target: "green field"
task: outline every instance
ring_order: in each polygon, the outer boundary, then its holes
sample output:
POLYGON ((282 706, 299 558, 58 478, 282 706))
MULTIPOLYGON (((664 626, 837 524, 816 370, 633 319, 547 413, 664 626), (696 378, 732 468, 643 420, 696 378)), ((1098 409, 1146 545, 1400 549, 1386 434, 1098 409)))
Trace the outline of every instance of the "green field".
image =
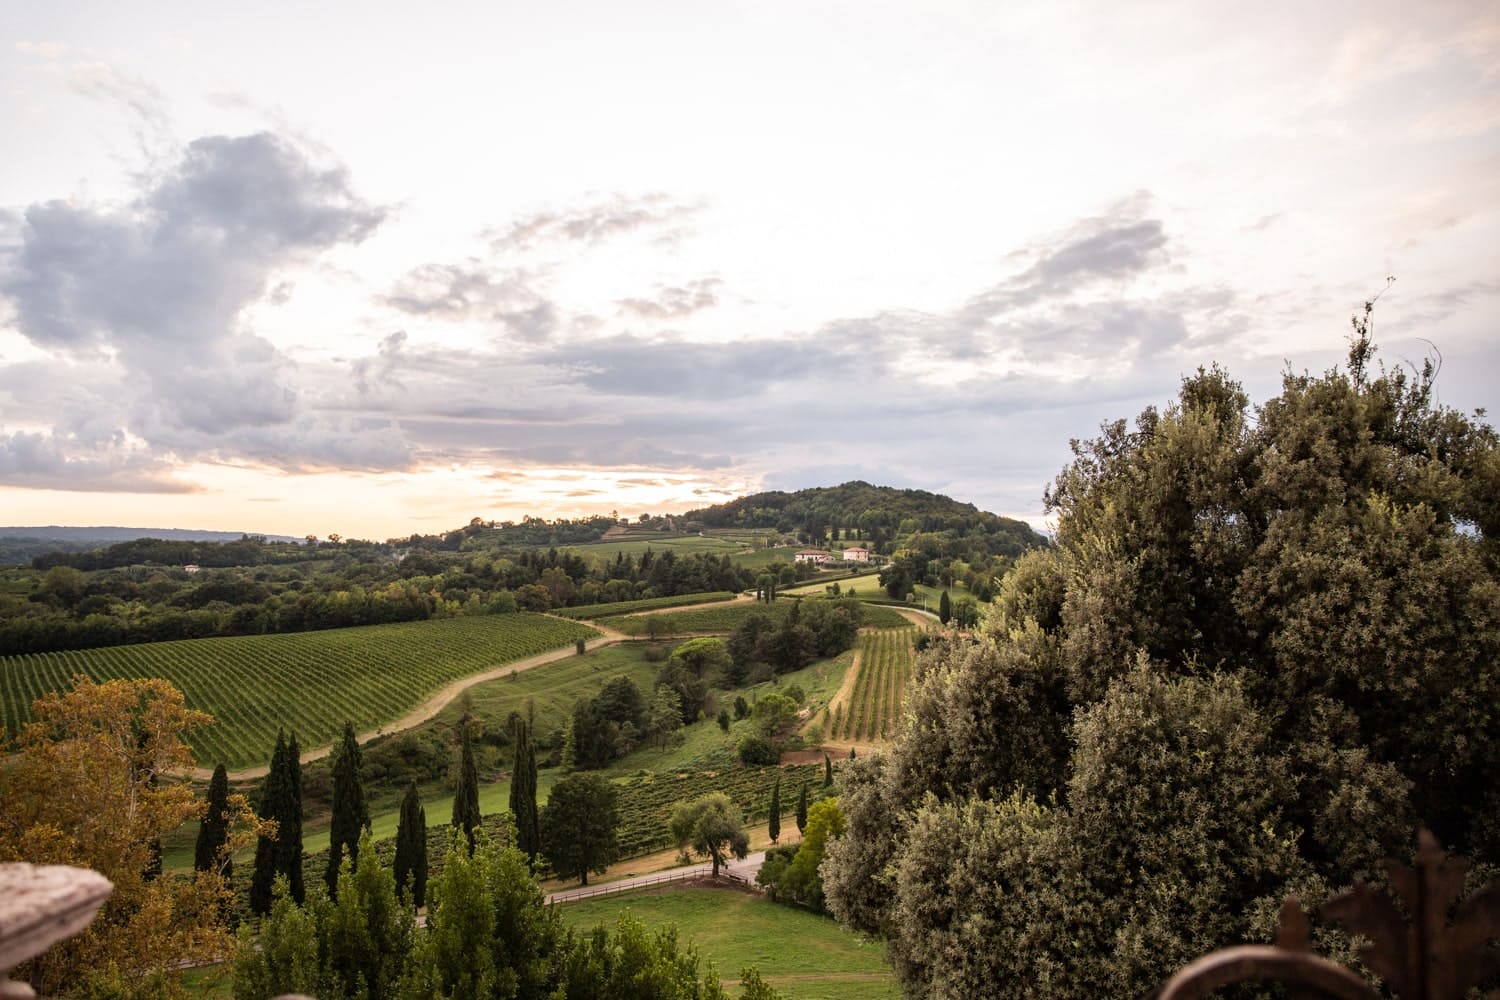
MULTIPOLYGON (((702 632, 730 633, 748 617, 756 612, 769 614, 778 621, 789 611, 792 602, 778 602, 772 605, 756 602, 748 602, 731 605, 696 609, 667 614, 604 618, 597 621, 601 625, 628 635, 643 636, 648 634, 648 620, 659 619, 666 623, 669 634, 675 635, 702 632)), ((878 606, 865 606, 863 624, 867 627, 892 628, 910 624, 893 610, 878 606)))
MULTIPOLYGON (((840 588, 840 596, 851 596, 850 591, 852 587, 856 592, 853 596, 865 599, 886 595, 879 583, 879 571, 872 571, 868 573, 837 580, 840 588)), ((781 596, 822 596, 827 592, 826 588, 832 584, 834 580, 823 580, 776 591, 781 596)))
POLYGON ((589 626, 539 615, 516 613, 278 635, 187 640, 0 658, 0 720, 13 733, 29 718, 31 702, 45 692, 67 689, 76 673, 100 680, 159 676, 179 687, 190 706, 213 714, 217 723, 189 735, 197 761, 209 765, 220 760, 232 769, 266 762, 280 727, 295 731, 304 750, 332 743, 347 719, 363 732, 397 719, 442 686, 456 679, 597 635, 589 626))
POLYGON ((610 540, 560 547, 558 551, 569 551, 580 554, 602 555, 611 558, 622 552, 634 558, 649 550, 658 553, 670 550, 680 553, 699 552, 728 553, 732 554, 745 548, 746 544, 734 538, 703 536, 695 534, 663 534, 657 537, 647 533, 610 540))
POLYGON ((587 900, 558 907, 564 921, 583 930, 601 924, 612 928, 626 909, 651 929, 676 925, 680 941, 693 941, 703 961, 712 963, 734 996, 741 968, 754 965, 768 983, 791 1000, 896 1000, 901 993, 884 957, 884 944, 867 941, 847 931, 827 917, 774 904, 757 895, 726 889, 684 889, 647 894, 637 893, 587 900))
POLYGON ((728 590, 600 604, 586 605, 557 609, 550 613, 562 617, 575 620, 590 620, 603 616, 616 616, 663 608, 682 607, 733 600, 736 595, 728 590))

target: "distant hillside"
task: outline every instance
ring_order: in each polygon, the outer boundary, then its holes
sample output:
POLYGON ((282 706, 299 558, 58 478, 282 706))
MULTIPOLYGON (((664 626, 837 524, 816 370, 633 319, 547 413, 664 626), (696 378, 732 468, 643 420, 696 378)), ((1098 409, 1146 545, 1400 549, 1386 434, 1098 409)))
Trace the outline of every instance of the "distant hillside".
POLYGON ((236 541, 248 534, 271 541, 292 542, 303 541, 302 538, 280 535, 265 535, 253 532, 227 531, 207 531, 190 529, 105 526, 55 526, 0 526, 0 539, 13 540, 21 539, 75 543, 94 543, 98 545, 147 538, 171 541, 212 542, 236 541))
MULTIPOLYGON (((91 552, 106 546, 145 538, 178 543, 238 542, 245 534, 234 532, 108 526, 75 527, 55 526, 20 526, 0 527, 0 565, 25 565, 39 557, 73 555, 91 552)), ((273 535, 259 536, 275 542, 299 542, 303 539, 273 535)))
POLYGON ((778 491, 760 493, 684 514, 684 521, 698 521, 710 528, 767 528, 800 533, 813 540, 854 536, 882 544, 915 534, 953 532, 964 535, 976 532, 996 537, 995 553, 1016 556, 1027 549, 1047 545, 1047 540, 1023 522, 977 509, 974 505, 927 491, 876 486, 858 480, 834 487, 812 488, 789 493, 778 491))

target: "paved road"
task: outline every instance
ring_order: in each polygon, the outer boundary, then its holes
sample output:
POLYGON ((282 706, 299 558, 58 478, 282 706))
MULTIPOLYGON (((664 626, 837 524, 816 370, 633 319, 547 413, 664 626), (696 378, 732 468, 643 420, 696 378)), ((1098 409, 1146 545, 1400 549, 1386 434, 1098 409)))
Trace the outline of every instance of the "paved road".
MULTIPOLYGON (((546 896, 546 903, 565 903, 659 885, 668 887, 698 877, 706 877, 711 874, 712 866, 708 864, 695 864, 597 885, 583 886, 551 893, 546 896)), ((751 853, 744 860, 732 860, 721 867, 721 871, 740 877, 752 884, 765 859, 765 851, 751 853)))

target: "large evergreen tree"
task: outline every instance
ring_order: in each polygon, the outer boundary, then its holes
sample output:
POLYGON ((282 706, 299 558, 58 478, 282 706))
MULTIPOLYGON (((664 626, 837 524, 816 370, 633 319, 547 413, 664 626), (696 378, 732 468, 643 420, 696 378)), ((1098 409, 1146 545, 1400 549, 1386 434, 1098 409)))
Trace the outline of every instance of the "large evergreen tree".
POLYGON ((842 773, 847 828, 820 866, 831 910, 846 924, 890 937, 890 955, 911 997, 1143 996, 1186 960, 1212 948, 1272 936, 1276 904, 1293 892, 1311 907, 1331 890, 1376 873, 1382 857, 1408 855, 1416 826, 1429 826, 1446 847, 1488 865, 1500 860, 1500 714, 1500 439, 1485 423, 1433 404, 1435 367, 1374 372, 1366 316, 1358 323, 1346 370, 1284 376, 1281 393, 1252 412, 1243 389, 1216 368, 1185 379, 1174 403, 1103 427, 1099 439, 1074 444, 1075 458, 1046 493, 1058 544, 1018 562, 973 642, 935 642, 926 653, 891 751, 842 773))
POLYGON ((360 773, 361 754, 352 723, 346 721, 340 744, 336 749, 332 767, 332 813, 330 829, 330 850, 325 878, 331 896, 336 898, 339 870, 345 851, 356 865, 361 832, 370 826, 370 818, 360 773))
POLYGON ((773 787, 769 806, 768 827, 768 836, 773 845, 779 842, 781 810, 780 799, 780 777, 778 776, 773 787))
POLYGON ((206 808, 196 843, 194 865, 195 871, 218 871, 222 859, 223 866, 222 873, 227 880, 232 874, 232 858, 220 856, 228 834, 228 785, 225 765, 221 762, 216 765, 208 787, 206 808))
POLYGON ((258 814, 261 818, 274 820, 277 826, 274 838, 263 836, 258 838, 249 900, 253 913, 262 914, 269 912, 272 901, 272 887, 277 873, 286 875, 292 899, 300 905, 305 897, 302 873, 301 798, 300 762, 295 734, 288 740, 284 731, 279 731, 266 777, 262 786, 258 814))
POLYGON ((516 826, 516 846, 534 863, 540 851, 540 834, 537 798, 537 768, 530 721, 517 714, 512 719, 512 736, 514 744, 514 753, 509 802, 516 826))
POLYGON ((481 821, 478 799, 478 778, 471 737, 469 716, 465 716, 460 722, 460 772, 452 809, 451 825, 462 829, 472 850, 474 842, 474 831, 481 821))
POLYGON ((413 906, 420 907, 425 904, 428 863, 425 810, 421 804, 416 782, 411 780, 401 803, 397 832, 393 870, 398 893, 403 893, 413 906))
POLYGON ((596 775, 574 774, 563 779, 554 786, 540 818, 543 852, 555 872, 562 878, 578 877, 586 886, 589 872, 603 873, 618 855, 617 830, 616 789, 608 781, 596 775))
POLYGON ((941 625, 947 625, 952 617, 952 606, 949 591, 945 589, 941 593, 938 612, 941 625))
POLYGON ((807 825, 808 811, 808 798, 807 785, 805 781, 801 785, 796 808, 796 823, 798 827, 799 833, 804 833, 807 825))

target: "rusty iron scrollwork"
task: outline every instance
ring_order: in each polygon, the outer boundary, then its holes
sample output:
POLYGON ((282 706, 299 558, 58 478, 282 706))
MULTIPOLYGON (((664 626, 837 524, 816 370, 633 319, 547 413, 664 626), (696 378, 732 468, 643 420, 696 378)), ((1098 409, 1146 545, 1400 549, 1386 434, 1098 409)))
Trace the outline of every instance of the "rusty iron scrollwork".
MULTIPOLYGON (((1318 915, 1367 940, 1358 956, 1400 1000, 1461 1000, 1469 989, 1500 975, 1500 951, 1493 944, 1500 935, 1500 881, 1462 900, 1468 860, 1447 857, 1429 831, 1422 830, 1414 866, 1388 860, 1382 865, 1410 921, 1390 897, 1361 884, 1319 906, 1318 915)), ((1246 982, 1279 982, 1289 987, 1293 1000, 1331 997, 1340 1000, 1380 1000, 1382 994, 1352 970, 1312 952, 1308 919, 1296 897, 1288 897, 1281 909, 1277 944, 1239 946, 1216 951, 1182 968, 1154 996, 1160 1000, 1198 1000, 1225 986, 1246 982)), ((1500 988, 1487 993, 1488 1000, 1500 1000, 1500 988)))

